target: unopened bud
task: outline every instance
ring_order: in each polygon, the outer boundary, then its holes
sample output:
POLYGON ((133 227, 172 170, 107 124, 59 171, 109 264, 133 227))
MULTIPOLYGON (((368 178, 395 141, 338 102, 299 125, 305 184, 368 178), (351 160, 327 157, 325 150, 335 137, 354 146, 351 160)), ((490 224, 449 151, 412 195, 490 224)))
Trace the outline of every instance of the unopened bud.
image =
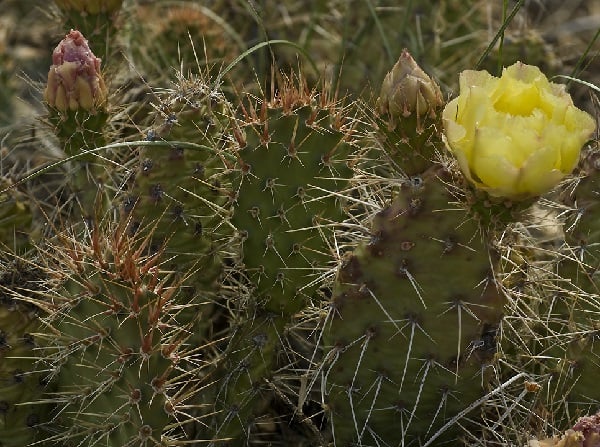
POLYGON ((53 63, 49 70, 48 81, 44 94, 44 98, 49 106, 61 112, 80 110, 86 110, 94 113, 97 109, 105 107, 107 96, 107 89, 100 70, 101 60, 92 53, 87 41, 79 31, 71 30, 59 44, 53 52, 52 59, 53 63))
POLYGON ((110 14, 118 11, 121 7, 123 0, 55 0, 56 5, 64 11, 68 12, 72 11, 97 15, 103 13, 110 14))
POLYGON ((427 114, 433 115, 436 108, 443 106, 443 98, 440 88, 437 83, 428 76, 418 65, 408 51, 404 49, 399 59, 383 81, 379 98, 377 102, 377 110, 380 116, 388 116, 391 122, 397 122, 399 118, 409 116, 414 113, 419 116, 427 114))

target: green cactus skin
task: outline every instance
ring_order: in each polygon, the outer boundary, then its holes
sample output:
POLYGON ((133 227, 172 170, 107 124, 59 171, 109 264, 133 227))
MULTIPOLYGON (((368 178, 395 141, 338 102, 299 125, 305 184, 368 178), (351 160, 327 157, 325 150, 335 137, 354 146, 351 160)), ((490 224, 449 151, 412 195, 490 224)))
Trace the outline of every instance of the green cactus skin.
POLYGON ((5 447, 27 445, 34 440, 35 432, 35 427, 39 422, 36 405, 30 403, 32 398, 38 398, 43 389, 37 380, 38 374, 30 374, 33 369, 33 349, 35 345, 31 333, 37 330, 37 318, 34 312, 30 312, 27 307, 16 304, 1 303, 0 309, 0 446, 5 447))
POLYGON ((47 422, 48 405, 38 402, 46 390, 44 382, 44 374, 36 372, 35 362, 37 341, 33 334, 39 331, 41 326, 38 317, 39 309, 25 300, 36 287, 36 283, 42 280, 41 272, 29 265, 20 258, 15 258, 7 263, 3 262, 0 278, 0 447, 20 447, 31 444, 43 436, 42 425, 47 422))
POLYGON ((198 370, 191 376, 192 349, 185 345, 191 330, 178 322, 177 317, 182 308, 176 296, 185 290, 185 284, 173 278, 171 272, 163 270, 161 255, 145 256, 147 240, 135 241, 125 235, 125 225, 117 227, 94 228, 88 240, 77 240, 77 236, 65 236, 46 252, 49 259, 47 269, 57 277, 59 285, 50 289, 44 299, 48 303, 49 315, 43 319, 48 328, 43 335, 44 347, 40 359, 47 363, 53 374, 51 382, 56 388, 48 397, 58 406, 51 425, 56 434, 46 439, 47 445, 94 445, 127 446, 174 445, 173 429, 180 433, 188 418, 181 409, 193 395, 195 387, 203 373, 198 370))
POLYGON ((240 169, 236 186, 236 209, 232 221, 243 239, 243 262, 256 289, 257 296, 268 298, 263 308, 270 312, 292 315, 302 308, 302 297, 309 298, 320 285, 318 279, 332 259, 322 233, 332 233, 324 227, 328 224, 340 222, 343 217, 342 200, 336 193, 344 192, 352 173, 350 166, 353 147, 348 141, 350 131, 342 127, 342 112, 314 102, 313 97, 301 97, 309 93, 296 90, 289 84, 282 88, 281 97, 270 103, 263 103, 262 108, 244 127, 245 135, 244 145, 238 153, 240 169))
POLYGON ((68 179, 61 190, 62 200, 67 204, 66 215, 69 222, 78 222, 82 220, 88 223, 101 217, 107 210, 112 199, 111 192, 106 187, 115 184, 111 178, 110 167, 95 154, 79 155, 84 151, 103 146, 106 141, 100 132, 105 123, 108 116, 106 112, 98 112, 93 117, 84 112, 70 112, 61 115, 51 110, 48 120, 64 149, 66 157, 79 156, 64 166, 64 176, 68 179))
POLYGON ((345 110, 325 90, 319 94, 308 90, 302 79, 286 79, 282 81, 278 93, 272 100, 243 106, 245 117, 236 133, 240 146, 238 153, 235 211, 232 221, 240 236, 244 256, 237 264, 245 270, 251 292, 246 298, 234 300, 237 311, 233 323, 233 335, 223 364, 225 376, 218 388, 217 407, 221 412, 216 423, 216 438, 234 438, 229 445, 244 445, 268 409, 272 390, 268 383, 278 366, 278 355, 287 365, 290 360, 282 351, 286 330, 293 316, 304 309, 319 287, 327 283, 327 273, 332 267, 333 256, 331 252, 332 228, 344 219, 342 194, 346 194, 352 172, 351 164, 354 148, 350 141, 352 129, 345 110))
MULTIPOLYGON (((405 185, 391 205, 378 213, 373 222, 371 242, 361 245, 344 259, 337 278, 323 335, 328 351, 320 371, 324 376, 325 402, 332 422, 334 443, 338 447, 354 445, 395 445, 427 442, 445 424, 483 395, 489 363, 493 360, 495 351, 495 331, 501 318, 503 299, 497 290, 490 268, 491 250, 481 240, 480 230, 475 220, 466 220, 464 211, 448 210, 449 202, 457 201, 446 188, 451 176, 440 166, 434 166, 405 185)), ((457 423, 439 435, 438 442, 456 439, 457 423)))
MULTIPOLYGON (((140 237, 149 236, 149 252, 164 251, 168 266, 177 276, 186 278, 187 289, 177 296, 183 308, 178 316, 179 323, 190 328, 191 334, 187 342, 191 346, 200 346, 228 336, 221 333, 219 321, 223 318, 219 301, 223 268, 223 257, 228 255, 228 244, 234 233, 229 222, 232 193, 228 165, 234 163, 235 159, 228 160, 226 150, 228 145, 227 134, 232 113, 228 102, 220 92, 212 90, 201 78, 179 76, 176 89, 167 91, 161 96, 147 137, 163 147, 142 147, 139 152, 135 177, 121 206, 121 216, 129 221, 128 233, 140 237), (194 142, 198 147, 181 146, 187 142, 194 142)), ((201 423, 195 431, 202 431, 201 423)))
POLYGON ((403 118, 402 126, 392 129, 388 128, 387 119, 375 118, 375 124, 377 131, 375 135, 378 143, 390 159, 394 171, 401 171, 407 176, 418 175, 434 164, 436 153, 437 134, 436 123, 431 119, 412 114, 411 116, 403 118), (405 131, 412 128, 409 134, 405 131), (414 129, 419 129, 415 134, 414 129))
MULTIPOLYGON (((196 295, 198 307, 195 311, 189 307, 190 320, 195 320, 195 312, 203 312, 203 322, 208 325, 212 304, 219 290, 222 272, 222 257, 234 232, 228 222, 230 215, 231 183, 228 165, 236 160, 225 152, 229 143, 227 136, 232 113, 228 102, 220 92, 213 90, 199 78, 179 78, 177 89, 166 92, 160 99, 153 126, 148 132, 148 138, 164 145, 143 147, 139 151, 138 166, 134 180, 121 207, 123 217, 130 220, 129 234, 151 235, 149 247, 151 252, 162 250, 170 257, 169 267, 180 274, 187 274, 191 294, 196 295), (197 147, 181 146, 192 141, 197 147)), ((197 329, 198 334, 209 328, 197 329)))
MULTIPOLYGON (((31 233, 33 223, 30 200, 26 195, 16 189, 12 189, 0 195, 0 243, 7 247, 15 253, 21 254, 31 247, 31 233)), ((12 179, 7 176, 0 180, 0 188, 12 186, 12 179)))

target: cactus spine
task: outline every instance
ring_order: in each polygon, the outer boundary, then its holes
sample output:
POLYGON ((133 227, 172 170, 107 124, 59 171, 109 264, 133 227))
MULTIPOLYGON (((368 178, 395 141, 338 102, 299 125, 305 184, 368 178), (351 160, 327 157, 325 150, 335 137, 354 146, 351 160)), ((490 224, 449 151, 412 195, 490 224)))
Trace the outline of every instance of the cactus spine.
POLYGON ((568 279, 573 288, 558 298, 562 303, 553 309, 553 313, 563 318, 564 352, 561 357, 562 369, 569 377, 564 404, 569 406, 568 413, 571 417, 592 414, 600 404, 600 393, 596 384, 597 373, 600 369, 600 347, 595 341, 600 330, 600 299, 598 295, 597 259, 600 254, 595 246, 600 240, 598 221, 600 217, 597 201, 597 196, 600 168, 600 151, 589 149, 581 162, 584 176, 568 198, 567 203, 572 209, 571 214, 565 223, 565 246, 562 251, 557 270, 559 277, 568 279))
MULTIPOLYGON (((362 95, 366 75, 376 81, 398 45, 414 44, 427 64, 444 59, 436 76, 455 75, 456 61, 476 58, 457 49, 482 47, 477 30, 485 18, 476 5, 442 1, 428 18, 411 6, 385 9, 320 1, 307 16, 301 2, 214 2, 209 9, 194 2, 148 2, 112 0, 54 0, 72 30, 56 52, 44 98, 50 108, 46 119, 58 137, 32 136, 35 145, 66 159, 41 174, 64 167, 62 197, 48 199, 55 187, 42 175, 33 175, 36 187, 20 189, 18 175, 41 166, 26 148, 23 161, 4 170, 0 239, 27 260, 46 258, 46 270, 35 286, 0 280, 9 294, 0 301, 0 438, 4 444, 75 445, 325 445, 330 434, 334 445, 431 445, 479 435, 484 425, 475 413, 492 371, 511 388, 516 377, 528 379, 517 396, 503 395, 483 411, 495 436, 525 412, 562 430, 599 401, 593 382, 598 368, 595 204, 597 167, 589 157, 586 176, 562 205, 570 208, 561 247, 537 265, 532 256, 504 285, 511 294, 510 325, 517 338, 506 338, 501 362, 494 351, 504 296, 496 289, 496 240, 513 211, 485 195, 499 193, 538 194, 569 172, 580 145, 571 125, 584 120, 559 107, 569 95, 558 87, 543 90, 539 76, 520 63, 507 83, 486 82, 472 70, 460 82, 467 96, 448 107, 446 140, 466 178, 487 193, 469 189, 452 161, 440 158, 440 89, 406 51, 385 79, 374 113, 361 102, 343 108, 329 91, 309 91, 302 78, 265 82, 272 90, 269 98, 246 96, 236 117, 223 92, 253 90, 264 81, 270 56, 286 65, 288 49, 307 51, 308 59, 343 47, 345 69, 340 71, 340 85, 352 85, 352 94, 362 95), (11 235, 44 226, 51 229, 32 251, 11 235), (110 66, 111 101, 92 50, 110 66), (411 31, 392 14, 418 15, 419 30, 411 31), (165 89, 168 70, 180 68, 174 87, 165 89), (306 420, 314 421, 311 436, 287 436, 309 428, 306 420), (193 65, 206 73, 200 80, 186 73, 193 65), (470 31, 458 40, 445 33, 451 29, 470 31), (207 78, 233 59, 214 83, 207 78), (48 398, 57 410, 47 422, 48 398), (47 369, 54 373, 49 387, 43 385, 47 369), (119 155, 110 148, 128 146, 132 150, 119 155), (499 364, 518 374, 504 377, 499 364)), ((531 254, 513 252, 502 259, 513 266, 531 254)), ((13 155, 13 135, 2 139, 2 155, 13 155)), ((553 252, 536 239, 532 252, 553 252)), ((21 14, 26 9, 15 0, 7 3, 21 14)), ((497 37, 509 32, 510 13, 497 37)), ((6 73, 33 71, 11 65, 6 73)), ((16 117, 10 109, 0 120, 16 117)), ((18 86, 0 74, 0 82, 18 86)), ((511 41, 499 39, 499 50, 511 41)))
MULTIPOLYGON (((180 309, 176 320, 191 333, 186 343, 200 350, 203 344, 214 345, 211 349, 216 350, 220 338, 228 338, 220 298, 224 260, 232 249, 228 245, 234 233, 229 222, 231 211, 231 183, 229 166, 234 160, 226 151, 230 144, 228 134, 232 111, 229 103, 222 93, 211 88, 202 78, 180 76, 175 89, 167 91, 161 96, 153 118, 154 122, 146 136, 156 144, 140 147, 138 155, 135 176, 121 205, 122 219, 128 221, 128 235, 148 239, 148 253, 164 252, 165 266, 186 285, 175 298, 180 309)), ((207 390, 194 405, 203 405, 208 394, 207 390)), ((204 355, 213 355, 209 349, 204 355)))

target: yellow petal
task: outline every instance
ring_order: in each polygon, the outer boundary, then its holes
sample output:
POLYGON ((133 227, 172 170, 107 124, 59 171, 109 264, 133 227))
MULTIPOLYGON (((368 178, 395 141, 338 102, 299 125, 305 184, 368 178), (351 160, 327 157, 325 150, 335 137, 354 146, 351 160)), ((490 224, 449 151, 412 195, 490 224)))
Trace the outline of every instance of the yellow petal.
POLYGON ((552 122, 557 123, 561 123, 564 119, 566 111, 573 104, 570 96, 566 91, 562 85, 563 89, 556 88, 548 89, 540 91, 540 100, 539 107, 552 122))
POLYGON ((66 91, 65 90, 64 85, 60 84, 56 86, 56 93, 55 97, 54 104, 52 104, 56 109, 64 112, 67 111, 68 107, 66 91))
POLYGON ((499 80, 486 71, 465 70, 459 74, 459 85, 461 94, 466 91, 473 86, 479 86, 488 89, 492 88, 497 82, 499 80))
POLYGON ((482 128, 477 131, 474 151, 471 166, 471 174, 474 179, 485 186, 494 195, 501 195, 505 194, 513 189, 518 177, 519 169, 505 156, 510 153, 512 145, 511 139, 506 135, 497 129, 489 128, 482 128))
POLYGON ((525 83, 533 83, 542 79, 546 79, 546 77, 537 66, 528 65, 521 62, 517 62, 512 65, 503 69, 502 77, 510 78, 516 80, 521 81, 525 83))
POLYGON ((464 176, 470 181, 474 181, 471 175, 470 168, 470 161, 464 152, 460 150, 455 150, 450 144, 444 134, 443 136, 443 140, 448 150, 450 150, 454 155, 464 176))
POLYGON ((578 161, 581 148, 595 128, 595 123, 591 116, 575 107, 564 86, 551 83, 537 67, 517 63, 504 70, 501 78, 495 78, 486 72, 466 71, 460 75, 460 96, 448 104, 443 115, 446 145, 456 157, 466 178, 471 180, 476 186, 494 195, 501 195, 514 199, 518 199, 541 194, 555 186, 564 176, 571 172, 578 161))
POLYGON ((485 71, 478 71, 466 70, 461 73, 460 78, 460 94, 458 98, 458 112, 456 117, 458 122, 474 123, 478 121, 477 117, 481 117, 485 113, 485 109, 490 105, 489 91, 494 89, 498 80, 485 71))
POLYGON ((473 135, 467 135, 465 127, 457 122, 458 107, 459 97, 448 103, 444 109, 442 115, 442 120, 444 127, 444 139, 448 148, 455 156, 459 161, 461 168, 467 177, 471 177, 467 173, 471 159, 473 143, 473 135))
POLYGON ((524 117, 513 117, 518 119, 508 120, 508 123, 512 123, 514 127, 505 129, 504 132, 510 139, 512 146, 508 148, 505 157, 517 168, 521 168, 525 162, 531 155, 539 149, 541 137, 534 125, 528 125, 534 123, 534 121, 524 117))
POLYGON ((554 168, 556 161, 556 153, 555 148, 541 148, 531 154, 520 170, 519 177, 515 191, 516 195, 529 196, 535 196, 543 194, 553 188, 565 176, 564 172, 554 168))
POLYGON ((486 90, 482 87, 474 85, 470 87, 465 93, 460 95, 458 105, 457 118, 457 122, 465 128, 465 134, 464 139, 467 144, 472 145, 475 138, 475 129, 491 119, 495 119, 492 116, 496 113, 492 105, 486 90))
POLYGON ((463 126, 457 123, 458 103, 459 98, 455 98, 448 103, 445 107, 442 113, 442 121, 444 126, 445 132, 446 137, 449 141, 454 142, 462 140, 465 136, 466 132, 463 126))
POLYGON ((590 115, 583 111, 572 106, 567 108, 564 119, 564 125, 569 132, 574 132, 578 134, 582 141, 581 145, 589 138, 596 128, 596 122, 590 115))
POLYGON ((94 100, 91 87, 88 81, 81 76, 76 79, 76 85, 75 87, 78 98, 79 107, 85 110, 91 110, 94 106, 94 100))
POLYGON ((539 146, 553 151, 555 155, 555 163, 551 169, 557 169, 564 173, 570 173, 575 166, 579 158, 579 155, 582 144, 578 142, 574 144, 570 140, 569 134, 563 125, 550 125, 546 127, 541 135, 539 146))

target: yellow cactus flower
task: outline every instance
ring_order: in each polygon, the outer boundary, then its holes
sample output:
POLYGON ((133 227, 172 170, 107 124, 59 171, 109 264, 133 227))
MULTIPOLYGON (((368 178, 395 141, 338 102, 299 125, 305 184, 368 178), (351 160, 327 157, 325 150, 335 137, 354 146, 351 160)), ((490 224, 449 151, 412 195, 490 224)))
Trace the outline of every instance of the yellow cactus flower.
POLYGON ((484 71, 463 71, 460 75, 460 95, 448 103, 443 111, 444 139, 449 149, 456 157, 463 173, 474 185, 494 196, 512 199, 523 199, 540 195, 550 190, 576 167, 582 146, 589 139, 595 128, 594 119, 587 113, 575 107, 570 96, 563 85, 551 83, 537 67, 518 62, 504 69, 500 79, 484 71))

